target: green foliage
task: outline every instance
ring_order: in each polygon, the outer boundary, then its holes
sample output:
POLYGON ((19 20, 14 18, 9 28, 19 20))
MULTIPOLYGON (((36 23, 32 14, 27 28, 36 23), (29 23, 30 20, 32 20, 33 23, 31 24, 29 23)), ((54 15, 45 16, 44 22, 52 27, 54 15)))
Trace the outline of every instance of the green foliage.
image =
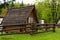
POLYGON ((58 7, 57 10, 57 19, 60 19, 60 4, 58 4, 57 7, 58 7))
POLYGON ((20 3, 14 3, 14 8, 19 8, 20 7, 20 3))
POLYGON ((52 23, 54 19, 55 24, 57 20, 60 19, 60 6, 59 1, 57 5, 56 1, 57 3, 57 0, 55 0, 51 2, 48 0, 46 0, 42 2, 38 2, 37 7, 36 5, 37 10, 37 14, 40 21, 40 19, 45 19, 47 23, 52 23))
POLYGON ((51 16, 51 8, 49 8, 50 4, 49 6, 47 2, 39 2, 37 6, 37 14, 39 19, 45 19, 47 23, 48 21, 48 24, 51 20, 52 22, 51 18, 52 14, 51 16))
POLYGON ((1 4, 0 7, 0 15, 2 12, 2 8, 8 8, 9 4, 7 3, 3 3, 5 4, 1 4))

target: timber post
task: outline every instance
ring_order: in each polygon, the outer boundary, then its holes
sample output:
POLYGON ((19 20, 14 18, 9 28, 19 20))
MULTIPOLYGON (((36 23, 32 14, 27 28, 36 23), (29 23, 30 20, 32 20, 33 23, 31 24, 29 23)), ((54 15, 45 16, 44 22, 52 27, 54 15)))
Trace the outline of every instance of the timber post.
POLYGON ((53 26, 53 32, 55 32, 55 28, 56 28, 54 23, 53 26))
POLYGON ((36 28, 36 24, 34 23, 32 23, 31 26, 31 34, 36 33, 37 32, 36 28))

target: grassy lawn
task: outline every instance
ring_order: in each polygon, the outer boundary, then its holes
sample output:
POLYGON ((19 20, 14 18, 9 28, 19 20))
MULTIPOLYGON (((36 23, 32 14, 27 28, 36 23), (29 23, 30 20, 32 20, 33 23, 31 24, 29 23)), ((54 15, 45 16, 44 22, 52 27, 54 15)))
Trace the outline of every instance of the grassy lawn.
POLYGON ((32 35, 28 34, 18 34, 8 35, 0 36, 0 40, 60 40, 60 29, 56 29, 56 32, 48 32, 35 34, 32 35))

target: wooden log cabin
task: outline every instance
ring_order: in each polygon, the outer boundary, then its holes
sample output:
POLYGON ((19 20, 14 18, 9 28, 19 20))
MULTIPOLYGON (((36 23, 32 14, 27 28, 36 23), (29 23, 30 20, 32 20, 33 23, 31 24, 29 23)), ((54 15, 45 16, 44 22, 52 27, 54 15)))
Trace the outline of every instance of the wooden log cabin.
POLYGON ((31 29, 26 27, 30 27, 32 26, 26 24, 37 23, 38 23, 37 15, 36 14, 36 10, 34 5, 31 6, 23 7, 23 6, 19 8, 12 8, 8 9, 7 13, 3 20, 1 24, 3 28, 3 33, 14 33, 27 32, 29 33, 31 29))

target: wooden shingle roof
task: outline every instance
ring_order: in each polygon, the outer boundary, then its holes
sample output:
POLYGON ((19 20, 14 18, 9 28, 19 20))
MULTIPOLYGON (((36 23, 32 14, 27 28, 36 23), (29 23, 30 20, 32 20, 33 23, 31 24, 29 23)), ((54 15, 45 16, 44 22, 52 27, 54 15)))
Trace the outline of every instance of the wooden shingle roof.
POLYGON ((34 8, 34 6, 26 6, 28 7, 24 7, 16 8, 8 9, 8 11, 2 22, 2 25, 17 25, 24 24, 26 22, 27 14, 28 16, 30 12, 31 14, 31 12, 34 8))

